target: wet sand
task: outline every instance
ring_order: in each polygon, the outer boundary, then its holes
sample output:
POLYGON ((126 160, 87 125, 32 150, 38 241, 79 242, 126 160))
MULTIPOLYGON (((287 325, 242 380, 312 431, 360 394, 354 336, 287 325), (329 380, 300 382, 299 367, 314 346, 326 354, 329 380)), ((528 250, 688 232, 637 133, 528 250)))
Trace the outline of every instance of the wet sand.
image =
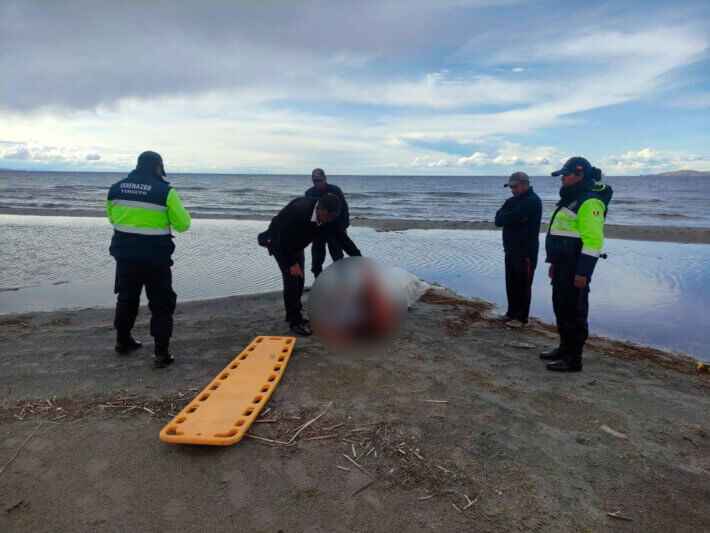
MULTIPOLYGON (((683 226, 632 226, 608 224, 605 228, 605 237, 612 238, 643 241, 710 244, 710 228, 683 226)), ((401 231, 411 229, 443 229, 466 230, 498 230, 492 222, 484 221, 422 220, 388 219, 373 219, 352 217, 351 221, 353 225, 373 228, 379 231, 401 231)), ((105 212, 97 210, 24 209, 0 207, 0 214, 16 215, 63 216, 88 217, 105 217, 105 212)), ((198 213, 191 215, 195 218, 210 219, 251 220, 271 220, 272 216, 213 214, 198 213)), ((547 225, 542 223, 541 232, 547 231, 547 225)))
MULTIPOLYGON (((387 353, 347 357, 327 352, 317 340, 299 338, 283 379, 250 434, 287 442, 298 427, 330 408, 289 446, 248 438, 228 448, 182 447, 159 442, 158 433, 162 426, 257 334, 286 334, 280 293, 273 293, 178 304, 173 352, 178 361, 165 371, 150 368, 151 343, 128 357, 114 354, 111 309, 50 312, 3 317, 0 326, 0 467, 18 452, 0 475, 0 530, 168 529, 203 530, 367 531, 432 529, 453 531, 548 530, 697 531, 710 529, 710 374, 696 374, 691 360, 638 346, 596 338, 589 344, 583 373, 564 375, 547 372, 537 357, 538 349, 555 343, 551 327, 536 321, 524 331, 509 331, 498 318, 487 316, 491 306, 479 300, 464 300, 444 291, 431 291, 410 310, 405 334, 387 353), (360 470, 342 454, 348 455, 367 472, 360 470)), ((148 341, 148 311, 142 307, 134 333, 148 341)))

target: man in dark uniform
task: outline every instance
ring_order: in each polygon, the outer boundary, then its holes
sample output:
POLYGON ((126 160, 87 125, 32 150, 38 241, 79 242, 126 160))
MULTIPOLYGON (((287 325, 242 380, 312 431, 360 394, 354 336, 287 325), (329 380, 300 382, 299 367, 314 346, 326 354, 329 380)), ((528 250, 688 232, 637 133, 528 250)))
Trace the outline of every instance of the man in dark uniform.
POLYGON ((542 208, 540 199, 531 187, 528 175, 523 172, 514 172, 504 186, 510 188, 513 196, 507 200, 495 216, 495 226, 503 228, 502 234, 505 258, 506 285, 508 305, 506 316, 510 319, 505 325, 518 329, 528 322, 531 297, 531 288, 538 255, 539 243, 539 236, 542 208))
MULTIPOLYGON (((305 192, 305 197, 317 199, 329 193, 335 194, 340 202, 340 213, 338 217, 344 230, 350 225, 348 205, 342 191, 338 186, 327 183, 327 177, 322 169, 317 168, 312 171, 312 178, 313 186, 305 192)), ((342 246, 334 236, 328 237, 319 237, 314 240, 311 246, 312 262, 312 266, 311 270, 316 278, 323 271, 322 267, 325 260, 325 249, 327 244, 332 260, 336 262, 344 257, 342 246)))
POLYGON ((546 251, 553 291, 553 307, 560 336, 560 345, 556 349, 540 354, 541 359, 549 361, 547 368, 553 371, 581 371, 583 349, 588 336, 588 294, 592 275, 603 246, 603 230, 608 205, 612 195, 611 187, 598 183, 602 177, 601 171, 581 157, 571 157, 562 168, 551 175, 561 177, 560 201, 552 214, 546 240, 546 251))
POLYGON ((300 335, 308 336, 312 334, 307 320, 303 318, 301 300, 304 284, 304 249, 317 238, 333 237, 349 256, 361 256, 360 251, 347 235, 338 216, 340 212, 340 202, 335 194, 329 193, 317 200, 305 197, 294 199, 273 218, 267 230, 259 235, 259 244, 268 248, 270 253, 276 259, 282 274, 284 303, 286 311, 286 319, 292 331, 300 335))
POLYGON ((190 227, 190 217, 184 208, 176 191, 168 184, 161 155, 147 150, 138 157, 137 167, 125 178, 111 186, 106 201, 107 216, 114 228, 109 252, 117 262, 114 293, 118 293, 114 324, 117 332, 116 351, 123 355, 141 347, 141 343, 133 339, 131 333, 139 308, 139 298, 144 285, 151 313, 150 332, 155 340, 154 364, 158 369, 169 365, 173 360, 168 351, 169 342, 173 328, 173 314, 176 303, 176 294, 172 291, 171 256, 175 247, 172 241, 171 227, 181 233, 190 227))

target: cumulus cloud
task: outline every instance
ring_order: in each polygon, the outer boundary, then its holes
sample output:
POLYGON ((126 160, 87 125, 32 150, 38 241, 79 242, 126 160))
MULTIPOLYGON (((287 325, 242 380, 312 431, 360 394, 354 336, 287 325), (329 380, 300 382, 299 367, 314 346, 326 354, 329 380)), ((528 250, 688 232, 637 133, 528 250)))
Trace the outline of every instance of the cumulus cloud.
POLYGON ((606 174, 638 174, 685 169, 706 171, 710 169, 710 156, 678 151, 669 151, 655 150, 647 147, 636 151, 631 150, 621 155, 602 158, 597 166, 601 167, 606 174))
POLYGON ((475 152, 471 155, 467 157, 462 157, 458 159, 458 165, 462 166, 481 167, 485 166, 508 167, 520 166, 549 167, 564 156, 555 148, 550 146, 531 147, 527 147, 517 143, 508 142, 504 142, 502 146, 498 148, 490 155, 484 152, 475 152))
POLYGON ((412 161, 409 165, 411 167, 423 167, 432 169, 437 168, 444 168, 449 166, 448 160, 442 159, 432 159, 428 156, 419 156, 412 161))
POLYGON ((9 161, 21 161, 33 163, 64 163, 75 164, 100 161, 101 155, 92 151, 71 149, 67 147, 61 147, 45 146, 36 143, 14 142, 6 142, 0 143, 0 160, 9 161))

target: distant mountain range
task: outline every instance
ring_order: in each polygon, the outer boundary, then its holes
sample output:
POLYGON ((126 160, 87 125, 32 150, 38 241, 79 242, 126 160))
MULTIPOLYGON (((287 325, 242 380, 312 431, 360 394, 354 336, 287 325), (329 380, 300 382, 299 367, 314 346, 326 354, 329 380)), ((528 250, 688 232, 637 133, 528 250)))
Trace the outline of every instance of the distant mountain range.
POLYGON ((660 177, 677 178, 685 178, 689 177, 696 178, 710 178, 710 171, 699 171, 683 169, 684 170, 679 170, 666 172, 657 174, 647 175, 648 176, 660 177))

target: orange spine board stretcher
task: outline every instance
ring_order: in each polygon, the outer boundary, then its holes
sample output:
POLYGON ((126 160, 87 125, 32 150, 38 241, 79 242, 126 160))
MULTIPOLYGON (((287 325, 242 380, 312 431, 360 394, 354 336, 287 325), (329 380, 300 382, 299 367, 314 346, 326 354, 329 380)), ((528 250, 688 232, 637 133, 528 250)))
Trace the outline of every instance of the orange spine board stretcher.
POLYGON ((228 366, 223 369, 207 387, 161 430, 160 437, 161 441, 183 444, 194 444, 224 446, 234 444, 240 440, 254 421, 281 379, 295 344, 295 337, 282 337, 258 336, 228 366))

